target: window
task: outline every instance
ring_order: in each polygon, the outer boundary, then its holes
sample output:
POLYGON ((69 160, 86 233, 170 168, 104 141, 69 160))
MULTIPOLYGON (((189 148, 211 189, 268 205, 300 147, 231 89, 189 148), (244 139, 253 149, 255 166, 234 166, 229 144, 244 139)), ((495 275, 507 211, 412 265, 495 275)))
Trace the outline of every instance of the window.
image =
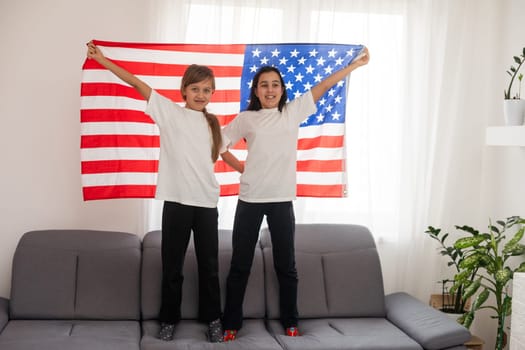
MULTIPOLYGON (((402 54, 404 17, 395 5, 398 1, 388 1, 386 7, 376 10, 367 5, 356 7, 346 3, 337 5, 335 9, 324 4, 296 1, 173 1, 169 2, 173 8, 166 10, 166 5, 158 9, 162 19, 158 25, 160 40, 167 42, 210 43, 247 43, 306 42, 364 44, 369 47, 372 59, 368 66, 352 74, 349 86, 346 121, 347 180, 348 198, 298 198, 295 204, 297 222, 325 222, 362 224, 370 228, 378 238, 390 240, 397 235, 399 217, 401 149, 403 119, 401 114, 402 74, 402 54)), ((219 200, 220 228, 232 228, 237 197, 224 197, 219 200)), ((148 216, 151 230, 160 228, 162 203, 154 201, 150 207, 148 216)))

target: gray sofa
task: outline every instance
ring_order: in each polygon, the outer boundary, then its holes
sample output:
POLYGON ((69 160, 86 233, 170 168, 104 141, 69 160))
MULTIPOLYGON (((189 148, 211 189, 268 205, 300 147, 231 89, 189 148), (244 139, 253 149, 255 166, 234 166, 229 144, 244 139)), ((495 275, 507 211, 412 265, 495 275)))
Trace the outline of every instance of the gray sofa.
MULTIPOLYGON (((302 333, 301 337, 285 337, 279 321, 277 280, 273 269, 271 241, 267 230, 263 228, 255 257, 244 303, 245 321, 236 341, 219 344, 209 343, 206 338, 206 325, 196 322, 198 286, 196 261, 192 244, 188 250, 185 263, 182 320, 177 326, 174 341, 164 342, 156 338, 159 326, 157 318, 160 302, 161 263, 160 258, 160 231, 151 231, 141 241, 134 235, 120 232, 59 230, 28 232, 22 238, 14 255, 11 300, 0 299, 0 350, 55 349, 142 349, 147 350, 176 349, 276 349, 325 350, 336 349, 383 350, 440 349, 455 350, 466 349, 462 344, 470 339, 470 332, 445 315, 405 293, 384 294, 380 262, 372 235, 365 227, 353 225, 299 224, 296 231, 296 259, 299 276, 298 307, 301 318, 299 326, 302 333)), ((231 231, 222 229, 219 234, 220 286, 224 292, 231 254, 231 231)))

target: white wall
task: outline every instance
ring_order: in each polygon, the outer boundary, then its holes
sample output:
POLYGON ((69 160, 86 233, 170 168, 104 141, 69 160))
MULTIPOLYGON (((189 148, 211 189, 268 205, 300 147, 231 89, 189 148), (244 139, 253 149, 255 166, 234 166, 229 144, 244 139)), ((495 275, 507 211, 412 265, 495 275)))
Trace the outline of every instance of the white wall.
POLYGON ((148 0, 44 0, 40 1, 22 0, 1 0, 0 5, 0 109, 1 123, 0 132, 1 172, 0 191, 1 196, 0 221, 0 296, 8 297, 10 290, 10 275, 12 256, 19 238, 26 230, 52 228, 85 228, 119 230, 143 234, 142 200, 122 200, 83 202, 81 195, 79 149, 79 113, 81 68, 85 57, 85 43, 93 38, 120 41, 148 41, 148 0))
MULTIPOLYGON (((516 215, 525 216, 525 165, 525 147, 514 147, 486 146, 484 161, 482 195, 484 212, 482 218, 504 219, 509 216, 516 215)), ((501 73, 501 82, 495 82, 500 87, 497 98, 503 98, 503 92, 509 81, 509 77, 505 72, 514 63, 512 57, 519 54, 525 45, 525 0, 504 0, 505 5, 502 24, 502 51, 498 55, 502 66, 497 68, 501 73)), ((489 312, 477 314, 472 330, 486 341, 484 349, 493 349, 495 342, 497 322, 489 318, 489 312)), ((489 120, 487 125, 494 126, 503 124, 503 107, 501 102, 489 120)), ((510 326, 510 317, 507 322, 510 326)), ((524 92, 525 86, 522 86, 524 92)))

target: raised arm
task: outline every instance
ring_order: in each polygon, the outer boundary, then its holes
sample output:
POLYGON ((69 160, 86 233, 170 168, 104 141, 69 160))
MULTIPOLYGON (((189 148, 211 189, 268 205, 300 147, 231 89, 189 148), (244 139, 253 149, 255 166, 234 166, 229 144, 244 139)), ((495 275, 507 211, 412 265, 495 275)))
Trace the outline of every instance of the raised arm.
POLYGON ((104 67, 109 70, 122 80, 130 85, 134 88, 148 101, 151 94, 151 87, 131 73, 123 68, 117 65, 104 56, 100 49, 91 41, 87 44, 88 48, 87 53, 87 57, 95 60, 104 67))
POLYGON ((354 70, 361 66, 368 64, 369 60, 369 56, 368 49, 365 47, 360 54, 357 59, 350 64, 343 68, 335 72, 310 89, 313 97, 315 103, 333 86, 339 81, 344 78, 354 70))

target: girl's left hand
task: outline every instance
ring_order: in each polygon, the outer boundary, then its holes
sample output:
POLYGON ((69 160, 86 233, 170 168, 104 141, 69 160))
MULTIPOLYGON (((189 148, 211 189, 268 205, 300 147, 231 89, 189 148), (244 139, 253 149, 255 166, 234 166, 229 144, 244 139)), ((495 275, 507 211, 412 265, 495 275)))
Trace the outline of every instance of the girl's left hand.
POLYGON ((358 56, 354 61, 356 63, 361 66, 369 63, 370 57, 369 52, 367 47, 364 47, 360 54, 358 56))

